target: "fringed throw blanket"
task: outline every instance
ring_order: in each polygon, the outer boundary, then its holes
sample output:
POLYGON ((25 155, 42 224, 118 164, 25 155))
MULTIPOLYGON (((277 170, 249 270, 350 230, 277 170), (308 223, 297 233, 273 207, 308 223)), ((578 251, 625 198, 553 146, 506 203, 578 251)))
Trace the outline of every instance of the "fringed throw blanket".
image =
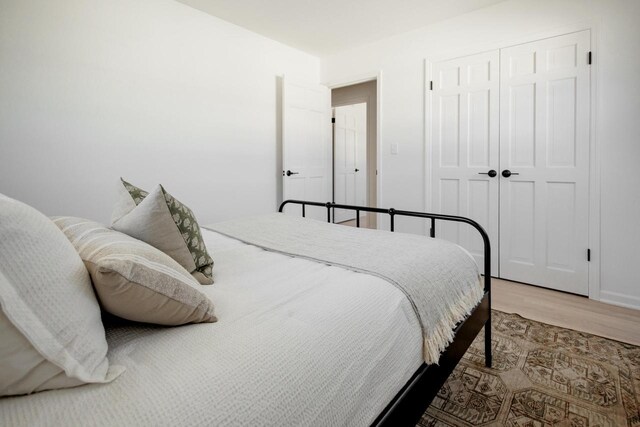
POLYGON ((267 250, 320 262, 380 277, 400 289, 410 301, 421 325, 424 339, 423 348, 424 361, 429 364, 437 363, 441 353, 453 339, 453 328, 471 312, 483 297, 483 288, 480 283, 479 269, 470 254, 455 244, 422 236, 342 226, 281 214, 272 214, 263 216, 229 221, 205 227, 222 234, 267 250))

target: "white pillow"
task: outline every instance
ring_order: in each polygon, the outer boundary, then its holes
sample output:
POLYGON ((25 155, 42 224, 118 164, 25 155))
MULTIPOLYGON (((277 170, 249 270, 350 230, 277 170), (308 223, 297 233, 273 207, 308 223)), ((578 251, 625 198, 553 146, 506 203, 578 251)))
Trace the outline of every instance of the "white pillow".
POLYGON ((98 303, 92 288, 88 272, 73 246, 49 218, 29 206, 0 194, 0 396, 22 394, 54 388, 72 387, 84 383, 101 383, 113 380, 123 369, 117 366, 110 370, 106 356, 107 346, 98 303))

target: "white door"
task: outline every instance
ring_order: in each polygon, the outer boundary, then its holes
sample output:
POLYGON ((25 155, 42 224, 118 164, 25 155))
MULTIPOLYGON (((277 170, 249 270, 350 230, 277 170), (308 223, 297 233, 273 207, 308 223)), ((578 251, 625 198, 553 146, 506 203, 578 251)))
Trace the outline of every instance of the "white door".
POLYGON ((501 115, 500 134, 501 140, 500 165, 502 174, 512 173, 509 177, 500 176, 500 275, 504 278, 584 295, 588 295, 588 205, 590 78, 588 55, 590 48, 590 31, 575 33, 516 46, 501 50, 501 115))
MULTIPOLYGON (((366 146, 367 142, 366 125, 366 102, 334 108, 334 202, 341 204, 366 206, 366 146)), ((356 212, 351 210, 335 209, 334 220, 337 223, 355 219, 356 212)))
MULTIPOLYGON (((332 177, 332 149, 330 93, 328 87, 285 78, 283 82, 283 101, 282 105, 283 133, 283 200, 292 199, 325 202, 331 201, 332 177)), ((326 208, 306 207, 306 216, 326 220, 326 208)), ((285 212, 300 215, 301 207, 289 205, 285 212)))
MULTIPOLYGON (((434 212, 468 217, 480 223, 489 235, 492 246, 492 275, 498 274, 498 193, 499 177, 489 175, 489 171, 499 171, 499 54, 497 50, 434 64, 433 72, 432 113, 432 151, 431 155, 432 177, 432 208, 434 212)), ((452 241, 466 248, 475 258, 480 268, 484 268, 483 242, 478 232, 469 225, 436 221, 436 237, 452 241)))

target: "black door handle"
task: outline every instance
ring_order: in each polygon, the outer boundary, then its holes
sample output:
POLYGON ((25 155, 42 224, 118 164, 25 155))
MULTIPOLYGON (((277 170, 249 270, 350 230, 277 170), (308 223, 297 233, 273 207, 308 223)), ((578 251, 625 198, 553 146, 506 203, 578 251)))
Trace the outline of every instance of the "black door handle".
POLYGON ((287 177, 288 176, 299 174, 299 172, 293 172, 289 170, 287 170, 286 173, 287 177))
POLYGON ((492 169, 487 172, 482 172, 478 174, 486 174, 490 177, 492 178, 496 176, 497 176, 497 171, 492 169))
POLYGON ((512 173, 510 170, 506 169, 502 171, 502 176, 506 178, 508 178, 513 175, 519 175, 519 173, 512 173))
POLYGON ((357 168, 356 167, 355 172, 359 172, 359 169, 357 168))

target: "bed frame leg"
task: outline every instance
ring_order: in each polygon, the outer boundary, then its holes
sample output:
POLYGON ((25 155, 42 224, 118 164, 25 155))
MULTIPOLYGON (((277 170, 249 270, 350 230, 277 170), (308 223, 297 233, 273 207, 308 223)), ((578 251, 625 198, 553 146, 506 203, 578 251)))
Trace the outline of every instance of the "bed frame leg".
POLYGON ((485 365, 488 369, 492 367, 492 356, 491 333, 491 312, 489 312, 489 317, 485 325, 485 365))
POLYGON ((485 241, 485 283, 484 289, 487 295, 488 303, 488 316, 484 327, 485 335, 485 365, 488 369, 492 367, 492 314, 491 287, 491 276, 490 245, 487 237, 485 241))

